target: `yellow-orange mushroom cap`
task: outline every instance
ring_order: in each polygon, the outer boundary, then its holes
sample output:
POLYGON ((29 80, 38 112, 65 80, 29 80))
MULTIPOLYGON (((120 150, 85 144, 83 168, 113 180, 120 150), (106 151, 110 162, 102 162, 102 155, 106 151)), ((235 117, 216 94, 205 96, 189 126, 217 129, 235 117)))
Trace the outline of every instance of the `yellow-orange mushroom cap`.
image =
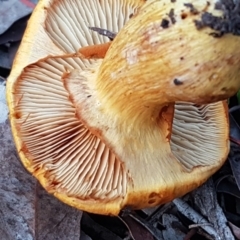
MULTIPOLYGON (((227 106, 224 101, 216 102, 226 97, 209 85, 204 77, 211 72, 215 73, 216 68, 201 72, 201 78, 190 68, 196 59, 192 52, 197 44, 189 44, 190 53, 184 47, 184 65, 177 37, 182 30, 182 36, 185 43, 191 35, 193 42, 203 43, 207 46, 214 41, 207 27, 199 31, 193 21, 202 15, 204 1, 198 1, 199 16, 191 14, 191 9, 185 7, 183 1, 148 1, 144 6, 142 1, 115 1, 110 12, 111 1, 105 1, 108 10, 102 11, 99 17, 103 23, 100 27, 119 33, 111 45, 104 59, 87 57, 89 52, 88 45, 104 44, 110 40, 90 31, 89 24, 83 25, 82 30, 75 27, 66 28, 75 16, 88 20, 98 11, 92 11, 90 15, 83 13, 76 15, 75 5, 68 5, 69 0, 51 1, 52 9, 39 8, 36 12, 47 11, 45 25, 41 31, 46 31, 46 37, 58 51, 57 56, 45 56, 41 59, 35 59, 35 63, 29 62, 14 68, 9 79, 8 88, 8 101, 13 134, 20 157, 26 168, 36 177, 47 190, 66 203, 70 205, 86 211, 103 214, 118 214, 120 210, 126 207, 141 208, 167 202, 192 190, 208 179, 224 162, 229 151, 227 106), (118 29, 108 27, 110 16, 129 4, 133 11, 127 11, 124 23, 118 29), (188 76, 197 77, 202 84, 198 83, 199 89, 213 89, 205 92, 190 91, 188 82, 178 76, 184 73, 188 76), (176 22, 166 29, 162 25, 162 19, 168 17, 172 8, 176 8, 174 15, 176 22), (183 10, 189 15, 189 19, 179 17, 183 10), (152 40, 163 41, 163 45, 154 42, 152 40), (130 13, 134 13, 132 18, 128 21, 130 13), (172 45, 165 40, 170 37, 172 45), (76 31, 75 37, 68 37, 76 31), (182 84, 174 83, 175 78, 182 84)), ((233 69, 233 76, 228 68, 222 76, 223 67, 217 76, 235 77, 239 69, 236 64, 235 54, 239 49, 238 37, 227 33, 219 41, 237 44, 223 53, 234 55, 233 64, 224 66, 233 69)), ((219 65, 219 61, 211 50, 204 57, 198 56, 200 65, 209 59, 219 65)), ((89 9, 96 5, 106 6, 96 0, 86 1, 72 1, 77 4, 81 3, 89 9)), ((227 93, 229 95, 235 92, 240 83, 230 80, 234 90, 227 93)), ((217 1, 205 1, 210 3, 208 11, 216 12, 211 5, 217 1)), ((24 56, 19 54, 16 58, 16 62, 24 56)), ((217 54, 220 48, 216 41, 217 54)), ((28 44, 23 41, 21 48, 28 44)), ((32 49, 37 43, 32 44, 32 49)))

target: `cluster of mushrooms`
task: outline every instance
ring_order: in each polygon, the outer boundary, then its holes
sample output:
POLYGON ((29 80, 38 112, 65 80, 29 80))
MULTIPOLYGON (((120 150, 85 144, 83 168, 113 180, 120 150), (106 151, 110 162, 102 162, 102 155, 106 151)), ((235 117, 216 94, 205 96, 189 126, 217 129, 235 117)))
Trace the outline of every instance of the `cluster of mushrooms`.
POLYGON ((236 93, 240 86, 240 43, 237 29, 231 23, 240 16, 233 18, 231 14, 239 3, 232 2, 231 6, 226 5, 223 0, 140 0, 40 0, 29 22, 7 83, 7 95, 12 131, 20 159, 27 170, 37 178, 45 189, 64 202, 79 209, 94 213, 116 215, 124 208, 138 209, 163 204, 198 187, 220 168, 226 159, 229 151, 229 135, 227 98, 236 93), (113 40, 92 29, 101 29, 105 32, 117 33, 113 40))

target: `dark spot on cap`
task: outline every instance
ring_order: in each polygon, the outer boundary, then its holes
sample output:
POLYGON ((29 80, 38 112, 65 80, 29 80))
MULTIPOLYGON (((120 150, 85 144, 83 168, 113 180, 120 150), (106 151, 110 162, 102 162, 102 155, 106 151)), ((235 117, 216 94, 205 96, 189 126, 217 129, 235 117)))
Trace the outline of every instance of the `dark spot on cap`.
POLYGON ((171 0, 172 3, 176 2, 176 0, 171 0))
POLYGON ((174 23, 175 25, 176 21, 174 14, 174 9, 171 9, 168 15, 173 25, 174 23))
POLYGON ((129 16, 129 18, 132 18, 133 17, 133 13, 132 12, 129 16))
POLYGON ((20 112, 16 112, 14 115, 16 119, 20 119, 22 115, 20 112))
POLYGON ((158 196, 159 195, 155 192, 152 192, 149 196, 149 198, 154 198, 158 196))
POLYGON ((89 98, 93 95, 88 95, 87 98, 89 98))
POLYGON ((181 15, 182 20, 183 19, 186 19, 187 17, 187 13, 184 13, 184 11, 181 15))
POLYGON ((215 37, 213 38, 218 38, 222 37, 224 33, 222 32, 213 32, 208 35, 215 37))
POLYGON ((151 204, 155 204, 156 200, 154 199, 150 199, 148 202, 148 204, 153 205, 151 204))
POLYGON ((169 27, 169 20, 165 19, 162 19, 161 25, 162 29, 163 27, 164 29, 169 27))
POLYGON ((228 89, 225 87, 221 88, 222 91, 226 92, 228 89))
POLYGON ((184 60, 184 57, 180 57, 180 60, 184 60))
POLYGON ((175 78, 173 81, 176 86, 182 85, 184 83, 179 80, 180 79, 175 78))
POLYGON ((198 14, 199 12, 193 5, 192 3, 184 3, 184 6, 190 9, 190 12, 193 14, 198 14))

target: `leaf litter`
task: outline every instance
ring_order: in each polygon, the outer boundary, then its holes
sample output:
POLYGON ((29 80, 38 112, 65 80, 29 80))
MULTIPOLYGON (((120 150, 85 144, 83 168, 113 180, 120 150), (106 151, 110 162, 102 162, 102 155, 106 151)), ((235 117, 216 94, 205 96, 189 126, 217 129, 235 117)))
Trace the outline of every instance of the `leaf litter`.
MULTIPOLYGON (((135 211, 131 210, 121 212, 118 217, 102 216, 79 211, 62 203, 45 192, 32 176, 26 172, 18 159, 17 153, 11 135, 10 127, 7 118, 7 110, 5 96, 6 79, 10 71, 14 57, 20 43, 29 16, 38 0, 27 0, 21 1, 9 0, 0 2, 0 147, 0 182, 1 186, 0 193, 0 234, 2 239, 6 240, 25 239, 47 240, 57 239, 80 240, 141 240, 165 240, 180 239, 187 240, 194 239, 198 240, 213 239, 240 239, 240 136, 240 92, 229 100, 229 108, 231 150, 225 165, 208 181, 199 188, 181 198, 158 207, 135 211)), ((109 38, 114 38, 108 31, 109 38)))

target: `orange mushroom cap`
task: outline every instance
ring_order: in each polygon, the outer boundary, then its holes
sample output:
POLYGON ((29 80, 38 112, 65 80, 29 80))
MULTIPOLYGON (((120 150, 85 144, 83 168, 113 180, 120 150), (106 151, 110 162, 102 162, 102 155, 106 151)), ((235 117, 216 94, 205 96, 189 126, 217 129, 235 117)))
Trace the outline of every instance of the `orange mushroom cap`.
POLYGON ((225 101, 218 101, 234 93, 240 84, 236 76, 239 72, 239 38, 229 33, 217 39, 208 34, 213 30, 208 27, 198 30, 194 21, 199 19, 206 10, 221 17, 222 11, 213 8, 215 1, 195 1, 198 14, 193 14, 183 1, 142 1, 132 0, 104 1, 90 0, 72 1, 71 6, 67 0, 52 1, 42 0, 33 14, 8 81, 7 92, 12 130, 20 157, 24 165, 41 183, 48 191, 66 203, 79 209, 96 213, 117 215, 121 209, 128 207, 141 208, 167 202, 192 190, 208 179, 224 162, 229 151, 227 106, 225 101), (97 22, 101 28, 118 33, 108 50, 109 39, 92 31, 88 26, 95 26, 97 22), (216 83, 211 83, 206 77, 217 72, 216 83), (50 57, 45 49, 37 53, 47 43, 51 45, 50 57), (222 90, 226 85, 226 77, 231 86, 231 90, 222 90), (164 18, 170 23, 168 28, 161 24, 164 18), (194 54, 202 52, 206 47, 206 53, 203 57, 194 54), (187 18, 181 18, 182 10, 187 14, 187 18), (225 44, 229 44, 230 48, 224 48, 225 44), (187 44, 180 49, 181 43, 187 44), (174 15, 168 15, 174 9, 174 15), (35 41, 41 36, 42 41, 35 41), (197 63, 195 70, 191 68, 197 63), (224 55, 219 57, 220 52, 224 55))

